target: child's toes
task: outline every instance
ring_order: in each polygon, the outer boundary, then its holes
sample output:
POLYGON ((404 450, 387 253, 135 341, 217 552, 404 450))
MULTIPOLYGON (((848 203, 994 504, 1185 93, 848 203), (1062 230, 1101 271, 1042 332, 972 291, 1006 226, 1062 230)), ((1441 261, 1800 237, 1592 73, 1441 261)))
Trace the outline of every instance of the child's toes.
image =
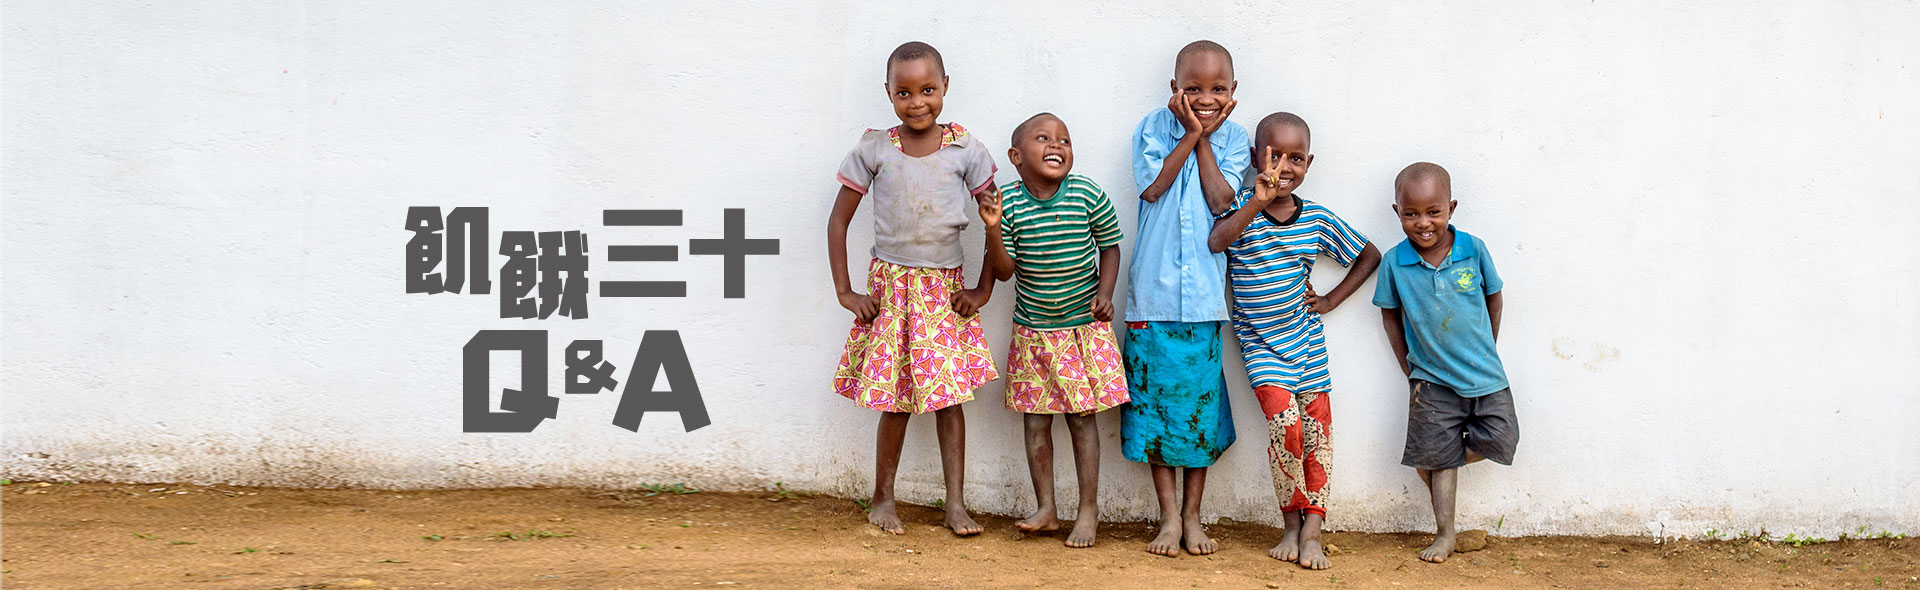
POLYGON ((983 532, 984 528, 963 512, 949 513, 946 520, 946 526, 951 529, 956 536, 972 536, 983 532))
POLYGON ((1298 543, 1291 543, 1284 540, 1270 549, 1269 556, 1275 559, 1286 562, 1297 562, 1299 555, 1298 543))
POLYGON ((1297 562, 1303 567, 1312 570, 1323 570, 1331 567, 1330 561, 1325 554, 1320 542, 1316 540, 1305 540, 1301 544, 1297 562))

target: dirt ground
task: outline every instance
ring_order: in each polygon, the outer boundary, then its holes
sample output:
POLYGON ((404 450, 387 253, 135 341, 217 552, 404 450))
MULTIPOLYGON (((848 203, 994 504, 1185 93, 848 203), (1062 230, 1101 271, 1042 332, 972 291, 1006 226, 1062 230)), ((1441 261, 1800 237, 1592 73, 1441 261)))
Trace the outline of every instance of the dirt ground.
POLYGON ((1657 544, 1647 538, 1497 537, 1482 551, 1455 554, 1446 564, 1420 563, 1414 554, 1430 540, 1427 535, 1331 533, 1335 569, 1315 573, 1265 557, 1282 532, 1268 526, 1222 522, 1208 529, 1223 549, 1212 556, 1157 557, 1142 551, 1150 530, 1146 522, 1106 523, 1095 548, 1065 549, 1062 534, 1022 537, 1005 517, 980 517, 989 532, 962 540, 939 528, 940 513, 931 507, 903 506, 907 535, 887 535, 865 523, 861 507, 848 499, 782 494, 659 493, 571 489, 500 489, 429 491, 323 490, 169 485, 14 483, 0 488, 0 583, 10 589, 93 588, 521 588, 588 589, 716 587, 922 588, 931 587, 1199 588, 1391 587, 1584 588, 1848 587, 1920 590, 1920 539, 1871 539, 1805 545, 1748 541, 1686 541, 1657 544))

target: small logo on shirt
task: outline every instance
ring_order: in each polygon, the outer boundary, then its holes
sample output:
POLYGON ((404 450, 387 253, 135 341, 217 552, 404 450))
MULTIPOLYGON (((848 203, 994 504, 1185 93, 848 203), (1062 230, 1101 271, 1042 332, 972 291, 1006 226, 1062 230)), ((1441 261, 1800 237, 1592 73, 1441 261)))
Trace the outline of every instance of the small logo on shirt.
POLYGON ((1453 283, 1457 291, 1462 292, 1469 292, 1474 290, 1479 287, 1478 276, 1472 268, 1462 268, 1454 271, 1453 283))

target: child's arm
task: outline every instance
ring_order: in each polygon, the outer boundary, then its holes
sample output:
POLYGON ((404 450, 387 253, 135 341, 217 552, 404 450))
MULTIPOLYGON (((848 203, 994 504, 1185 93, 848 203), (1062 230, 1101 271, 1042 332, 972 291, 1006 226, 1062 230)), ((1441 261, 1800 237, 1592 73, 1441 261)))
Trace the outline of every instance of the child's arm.
POLYGON ((1410 377, 1411 373, 1410 365, 1407 359, 1408 349, 1403 328, 1401 314, 1399 308, 1382 308, 1384 327, 1386 331, 1390 345, 1394 352, 1395 357, 1404 375, 1410 377))
POLYGON ((1482 288, 1486 291, 1485 302, 1491 325, 1492 336, 1497 343, 1503 305, 1501 295, 1503 291, 1504 284, 1484 243, 1480 241, 1478 237, 1474 237, 1476 249, 1481 253, 1478 257, 1482 282, 1482 288))
POLYGON ((1486 305, 1491 324, 1493 338, 1497 342, 1501 321, 1502 305, 1502 292, 1494 292, 1486 296, 1486 305))
POLYGON ((1309 282, 1304 303, 1315 313, 1326 314, 1334 310, 1365 282, 1367 278, 1373 275, 1381 260, 1381 254, 1373 244, 1368 243, 1362 250, 1347 274, 1335 288, 1324 296, 1316 294, 1309 282))
MULTIPOLYGON (((1140 197, 1144 201, 1155 202, 1171 187, 1189 155, 1193 153, 1197 144, 1204 143, 1199 132, 1201 124, 1193 114, 1184 95, 1177 92, 1169 99, 1168 108, 1180 122, 1185 131, 1181 138, 1161 160, 1159 172, 1142 191, 1140 197)), ((1146 132, 1144 121, 1142 128, 1136 132, 1136 158, 1147 156, 1139 136, 1146 132)), ((1141 172, 1136 165, 1136 175, 1141 172)))
POLYGON ((954 310, 962 316, 972 316, 987 304, 991 297, 995 281, 1009 279, 1013 273, 1013 261, 1004 248, 1002 237, 1001 196, 998 186, 976 194, 981 219, 986 228, 986 253, 976 287, 954 293, 950 302, 954 310))
POLYGON ((1112 321, 1113 311, 1112 297, 1117 280, 1118 270, 1120 263, 1120 255, 1117 245, 1110 245, 1100 249, 1099 276, 1099 289, 1092 303, 1092 315, 1097 321, 1104 322, 1112 321))
POLYGON ((982 195, 980 205, 980 214, 987 231, 986 246, 986 267, 991 270, 995 280, 1004 281, 1013 278, 1015 271, 1015 261, 1010 251, 1006 247, 1004 238, 1008 229, 1003 213, 1003 195, 996 185, 991 190, 991 195, 982 195), (988 202, 991 198, 991 208, 988 202))
POLYGON ((848 276, 846 254, 846 231, 863 197, 861 193, 847 186, 841 186, 828 222, 827 234, 830 269, 839 303, 854 314, 860 323, 870 322, 878 313, 877 303, 869 296, 854 291, 848 276))
POLYGON ((991 267, 990 256, 983 263, 983 268, 974 288, 957 291, 951 297, 950 304, 954 311, 962 316, 973 316, 989 302, 996 280, 994 271, 991 267))
POLYGON ((1217 216, 1225 212, 1233 204, 1236 186, 1227 180, 1212 147, 1210 136, 1224 125, 1237 104, 1237 100, 1229 102, 1226 106, 1214 119, 1213 123, 1202 128, 1199 133, 1200 138, 1195 149, 1200 183, 1211 213, 1217 216))
POLYGON ((1211 252, 1223 252, 1242 235, 1245 229, 1276 196, 1271 183, 1278 169, 1278 165, 1271 160, 1271 147, 1264 148, 1261 162, 1273 164, 1261 170, 1261 174, 1254 182, 1254 192, 1249 201, 1230 215, 1216 218, 1208 242, 1211 252))

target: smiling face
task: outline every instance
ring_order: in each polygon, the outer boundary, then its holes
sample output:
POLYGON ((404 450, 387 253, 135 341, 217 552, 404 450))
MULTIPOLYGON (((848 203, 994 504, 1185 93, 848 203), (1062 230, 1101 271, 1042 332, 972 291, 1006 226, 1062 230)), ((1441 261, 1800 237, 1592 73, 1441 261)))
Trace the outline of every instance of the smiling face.
POLYGON ((1019 137, 1009 152, 1009 160, 1015 167, 1022 179, 1030 184, 1040 181, 1049 184, 1059 183, 1065 179, 1072 168, 1073 156, 1071 141, 1066 127, 1062 121, 1050 115, 1043 115, 1024 124, 1019 137))
POLYGON ((1185 95, 1190 101, 1195 114, 1204 126, 1212 124, 1229 102, 1237 85, 1229 57, 1214 51, 1197 51, 1187 55, 1176 63, 1175 76, 1171 83, 1172 90, 1176 93, 1185 95))
POLYGON ((1434 248, 1447 238, 1448 226, 1452 214, 1457 204, 1451 199, 1449 183, 1443 179, 1432 177, 1412 179, 1396 184, 1396 202, 1394 209, 1398 215, 1404 232, 1412 243, 1421 250, 1434 248))
POLYGON ((930 57, 925 57, 890 63, 886 88, 895 113, 905 128, 914 132, 926 132, 932 130, 941 111, 943 98, 947 90, 948 79, 941 67, 930 57))
POLYGON ((1279 182, 1275 187, 1277 197, 1283 198, 1288 197, 1302 184, 1313 158, 1307 131, 1295 125, 1277 124, 1268 126, 1260 132, 1252 152, 1255 157, 1259 157, 1271 148, 1271 159, 1266 162, 1255 162, 1256 169, 1264 170, 1277 165, 1278 169, 1276 176, 1279 182))

